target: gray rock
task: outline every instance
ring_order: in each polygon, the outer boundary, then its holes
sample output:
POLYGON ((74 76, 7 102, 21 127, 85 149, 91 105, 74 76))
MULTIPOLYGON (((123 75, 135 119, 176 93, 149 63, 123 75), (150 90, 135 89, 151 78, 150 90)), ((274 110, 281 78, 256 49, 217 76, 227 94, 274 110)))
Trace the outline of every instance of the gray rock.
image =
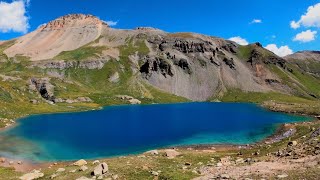
POLYGON ((181 153, 176 151, 177 150, 171 149, 167 149, 163 151, 165 151, 165 154, 168 159, 172 159, 180 155, 181 155, 181 153))
POLYGON ((93 172, 91 172, 91 175, 94 176, 99 176, 104 174, 108 172, 108 165, 104 162, 105 163, 101 163, 94 168, 93 172))
POLYGON ((96 160, 92 162, 93 165, 98 164, 101 162, 98 160, 96 160))
POLYGON ((87 164, 88 163, 84 160, 83 159, 79 160, 77 162, 73 163, 73 165, 81 167, 82 166, 87 164))
POLYGON ((64 172, 66 170, 64 168, 60 168, 55 172, 64 172))
POLYGON ((159 176, 159 173, 155 171, 153 171, 150 173, 154 176, 159 176))
POLYGON ((119 74, 120 73, 116 72, 111 76, 109 77, 108 81, 114 83, 115 83, 119 82, 120 78, 119 74))
POLYGON ((50 177, 50 179, 53 179, 57 177, 59 175, 57 174, 52 174, 50 177))
POLYGON ((31 180, 38 179, 44 176, 44 174, 37 170, 33 170, 35 171, 25 174, 18 179, 22 180, 31 180))
POLYGON ((81 171, 85 171, 89 168, 86 166, 81 166, 79 170, 81 171))
POLYGON ((288 144, 288 146, 296 146, 298 144, 297 141, 290 141, 288 144))
POLYGON ((227 174, 221 174, 220 177, 222 179, 230 179, 230 176, 227 174))
POLYGON ((282 175, 278 175, 277 178, 281 179, 286 178, 289 176, 286 174, 280 174, 282 175))

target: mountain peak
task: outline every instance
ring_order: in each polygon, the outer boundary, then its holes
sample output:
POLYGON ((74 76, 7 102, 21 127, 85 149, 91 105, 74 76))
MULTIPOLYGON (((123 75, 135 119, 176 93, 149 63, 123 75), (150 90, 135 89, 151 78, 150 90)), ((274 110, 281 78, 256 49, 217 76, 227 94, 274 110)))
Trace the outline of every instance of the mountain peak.
POLYGON ((97 17, 89 14, 67 14, 69 15, 62 16, 54 20, 53 20, 46 24, 40 27, 41 30, 57 30, 70 27, 90 26, 97 27, 103 25, 108 26, 105 22, 101 20, 97 17))

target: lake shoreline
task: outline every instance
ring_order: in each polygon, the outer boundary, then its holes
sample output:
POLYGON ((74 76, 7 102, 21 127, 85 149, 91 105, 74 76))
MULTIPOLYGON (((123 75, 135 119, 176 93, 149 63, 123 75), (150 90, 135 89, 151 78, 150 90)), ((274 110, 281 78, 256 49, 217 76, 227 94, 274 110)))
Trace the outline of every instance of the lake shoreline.
MULTIPOLYGON (((281 135, 289 129, 298 125, 307 124, 311 124, 319 121, 318 119, 314 119, 307 122, 301 122, 289 123, 281 124, 277 129, 275 133, 258 142, 249 144, 210 144, 188 145, 174 146, 170 146, 163 148, 157 148, 158 151, 163 151, 167 149, 184 150, 184 151, 197 152, 213 153, 220 152, 241 152, 241 150, 248 150, 252 149, 257 146, 265 144, 269 144, 271 145, 284 139, 278 139, 278 136, 281 135)), ((55 165, 66 166, 72 165, 76 160, 49 161, 33 162, 28 160, 22 159, 15 159, 5 158, 7 162, 3 163, 0 162, 0 167, 13 168, 18 172, 29 172, 35 169, 50 168, 55 165), (12 164, 8 162, 14 162, 12 164)), ((124 157, 138 157, 144 154, 148 153, 148 151, 143 152, 136 154, 130 154, 119 156, 110 157, 102 158, 104 157, 90 159, 86 159, 89 161, 107 159, 112 159, 124 157)))
MULTIPOLYGON (((273 141, 287 129, 286 125, 290 125, 304 123, 306 122, 300 122, 298 123, 290 123, 280 124, 275 133, 269 136, 258 142, 249 144, 209 144, 187 145, 169 146, 166 148, 160 148, 157 150, 172 149, 179 149, 195 151, 220 152, 218 151, 237 151, 243 149, 249 149, 256 145, 264 143, 273 141)), ((33 162, 23 159, 6 159, 6 163, 0 163, 0 167, 11 167, 15 168, 18 172, 27 172, 36 169, 50 166, 55 163, 49 161, 37 162, 33 162), (13 164, 9 163, 11 161, 15 162, 13 164)), ((21 117, 11 126, 0 129, 1 132, 6 131, 14 127, 19 125, 19 121, 26 117, 21 117)), ((54 161, 60 164, 66 165, 70 165, 75 161, 66 160, 61 161, 54 161)), ((123 155, 126 157, 134 156, 138 156, 145 153, 141 152, 143 153, 123 155)), ((295 114, 288 112, 280 112, 285 113, 292 115, 310 116, 303 114, 295 113, 295 114)), ((269 110, 273 112, 278 112, 263 106, 259 104, 256 104, 264 109, 269 110)), ((92 109, 92 111, 95 111, 110 107, 111 106, 103 106, 105 107, 100 107, 96 109, 92 109)), ((72 111, 71 113, 86 112, 90 110, 85 110, 83 111, 72 111)), ((56 113, 42 113, 45 114, 58 114, 56 113)), ((115 158, 123 156, 117 156, 113 157, 108 158, 115 158)), ((98 159, 107 159, 102 157, 103 158, 95 158, 98 159)), ((69 113, 71 112, 59 112, 62 113, 69 113)), ((318 120, 316 118, 310 121, 318 120)), ((33 114, 36 115, 43 115, 41 114, 33 114)), ((122 107, 127 104, 123 104, 122 107)), ((150 104, 144 104, 147 105, 152 105, 150 104)), ((256 103, 249 103, 254 104, 256 103)), ((186 102, 189 103, 191 102, 186 102)), ((193 102, 196 103, 198 102, 193 102)))

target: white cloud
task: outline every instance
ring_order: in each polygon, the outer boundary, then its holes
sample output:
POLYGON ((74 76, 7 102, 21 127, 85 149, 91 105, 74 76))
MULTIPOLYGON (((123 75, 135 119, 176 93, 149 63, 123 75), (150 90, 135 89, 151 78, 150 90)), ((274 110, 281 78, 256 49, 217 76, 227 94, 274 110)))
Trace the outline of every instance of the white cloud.
POLYGON ((292 21, 291 23, 291 27, 295 29, 299 28, 302 25, 306 27, 320 27, 320 3, 319 3, 312 6, 308 7, 307 12, 303 15, 301 16, 300 20, 296 22, 297 21, 292 21))
POLYGON ((253 19, 250 24, 255 24, 262 23, 262 20, 260 19, 253 19))
POLYGON ((317 31, 314 31, 308 30, 306 31, 302 31, 302 32, 297 34, 294 38, 293 41, 299 41, 305 43, 305 42, 309 42, 315 40, 315 37, 317 33, 317 31))
POLYGON ((232 37, 228 39, 232 41, 233 41, 241 45, 248 45, 249 44, 247 40, 242 38, 239 36, 235 37, 232 37))
POLYGON ((281 57, 283 57, 287 55, 293 54, 293 52, 287 45, 283 46, 281 46, 278 48, 276 44, 270 44, 265 47, 265 48, 272 52, 281 57))
POLYGON ((103 21, 110 26, 116 26, 118 23, 118 21, 103 21))
MULTIPOLYGON (((26 33, 28 30, 29 26, 28 22, 28 18, 26 14, 25 2, 23 1, 14 1, 10 3, 0 1, 0 32, 6 33, 11 31, 15 32, 19 32, 26 33)), ((28 0, 27 3, 29 2, 28 0)))
POLYGON ((291 21, 290 25, 292 27, 290 28, 296 29, 300 27, 300 23, 294 22, 296 21, 291 21))

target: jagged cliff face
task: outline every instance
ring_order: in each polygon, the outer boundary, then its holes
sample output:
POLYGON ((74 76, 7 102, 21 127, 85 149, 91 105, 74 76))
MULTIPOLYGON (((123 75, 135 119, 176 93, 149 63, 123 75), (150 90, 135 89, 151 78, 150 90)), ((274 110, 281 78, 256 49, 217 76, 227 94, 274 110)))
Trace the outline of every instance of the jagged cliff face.
MULTIPOLYGON (((265 83, 265 78, 269 77, 271 79, 275 78, 268 72, 264 72, 264 76, 258 76, 251 68, 245 60, 240 59, 237 55, 239 45, 232 42, 217 38, 208 37, 200 35, 188 35, 191 37, 180 37, 181 35, 168 34, 163 36, 152 36, 147 38, 146 41, 151 52, 142 60, 143 64, 140 69, 143 78, 153 85, 169 92, 194 100, 198 100, 202 101, 216 95, 222 94, 228 89, 241 89, 245 91, 250 91, 263 92, 272 90, 272 87, 265 83)), ((258 61, 254 63, 260 64, 258 61)), ((261 69, 264 69, 262 64, 261 69)))
MULTIPOLYGON (((122 30, 109 28, 108 25, 93 16, 87 15, 68 15, 52 21, 29 34, 17 39, 13 45, 5 49, 4 53, 11 58, 20 55, 28 57, 32 61, 28 68, 34 69, 41 68, 48 77, 53 77, 77 84, 83 83, 82 86, 89 86, 98 83, 99 87, 107 91, 112 87, 127 86, 140 92, 140 97, 151 97, 157 94, 150 95, 147 85, 163 91, 197 101, 202 101, 220 97, 229 91, 235 89, 247 92, 278 92, 288 94, 296 94, 296 87, 299 87, 299 93, 307 96, 311 94, 298 79, 292 78, 294 71, 293 64, 265 49, 258 43, 246 46, 241 46, 233 42, 219 38, 190 33, 167 33, 158 29, 142 27, 131 30, 122 30), (75 75, 70 73, 75 69, 86 69, 86 74, 77 75, 77 79, 73 79, 75 75), (99 76, 106 79, 86 77, 93 72, 99 72, 99 76), (109 80, 116 76, 116 80, 109 80), (287 78, 291 79, 289 84, 287 78)), ((313 98, 319 96, 313 93, 313 98)))

